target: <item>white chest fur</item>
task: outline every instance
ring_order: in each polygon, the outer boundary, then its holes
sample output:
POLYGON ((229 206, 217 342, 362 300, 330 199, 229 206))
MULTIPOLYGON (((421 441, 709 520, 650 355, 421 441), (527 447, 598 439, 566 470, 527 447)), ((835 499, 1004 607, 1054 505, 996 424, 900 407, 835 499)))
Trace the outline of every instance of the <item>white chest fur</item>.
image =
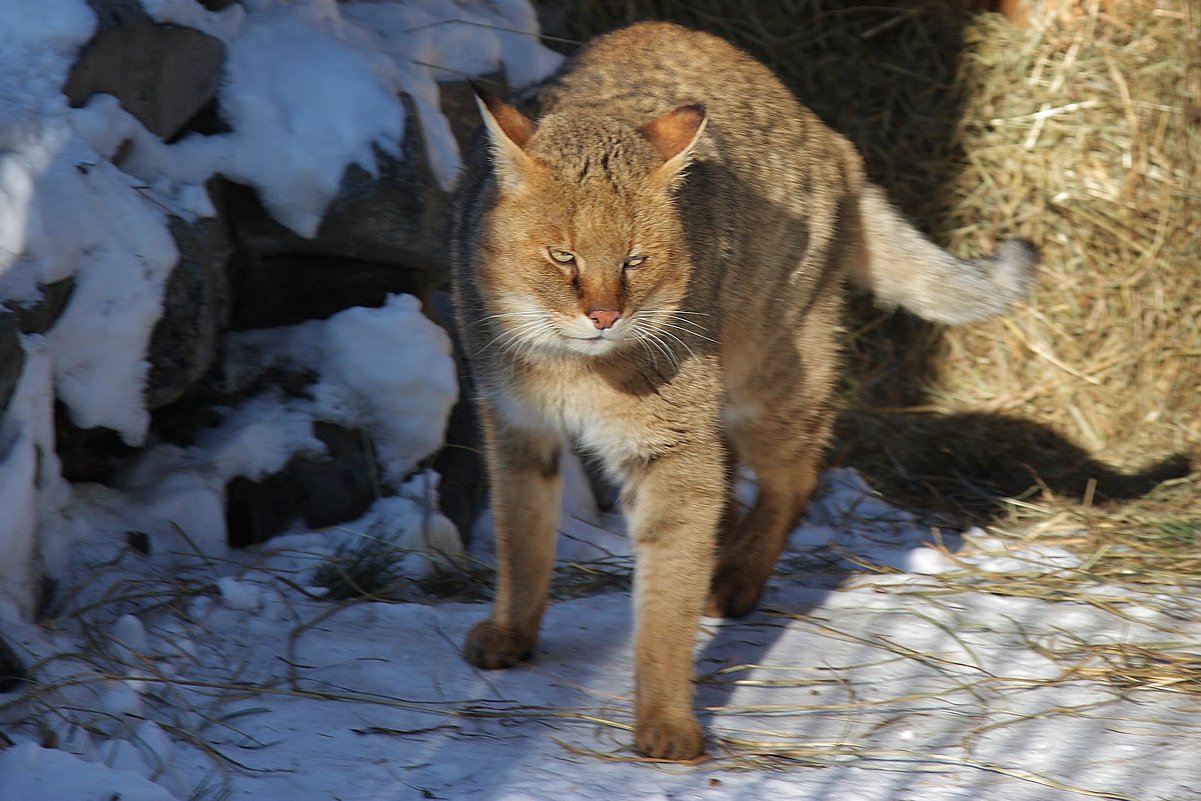
POLYGON ((617 470, 623 462, 645 458, 658 438, 652 426, 648 425, 645 400, 620 392, 595 375, 584 371, 565 371, 561 374, 549 372, 509 383, 487 394, 502 423, 520 429, 554 434, 572 440, 585 449, 595 453, 612 469, 617 470))

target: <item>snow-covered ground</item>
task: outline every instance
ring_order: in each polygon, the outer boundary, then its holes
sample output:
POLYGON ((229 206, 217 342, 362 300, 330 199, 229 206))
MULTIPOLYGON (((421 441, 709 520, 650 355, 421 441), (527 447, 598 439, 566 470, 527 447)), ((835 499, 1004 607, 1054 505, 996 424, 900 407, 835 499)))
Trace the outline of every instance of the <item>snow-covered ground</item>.
MULTIPOLYGON (((938 533, 877 498, 852 470, 829 471, 814 509, 794 537, 760 611, 742 621, 706 620, 697 648, 698 706, 709 734, 709 759, 690 765, 651 763, 631 752, 630 551, 618 516, 596 513, 579 470, 569 472, 560 553, 563 598, 551 607, 535 662, 508 672, 480 672, 460 658, 461 642, 486 605, 438 599, 415 581, 390 602, 337 602, 323 598, 314 573, 343 547, 384 540, 404 549, 403 572, 418 579, 460 547, 453 527, 430 509, 437 476, 411 470, 435 448, 455 387, 446 338, 404 297, 291 328, 240 334, 229 342, 226 373, 236 383, 271 365, 302 366, 321 377, 306 400, 267 392, 232 410, 190 448, 154 445, 116 488, 66 483, 54 455, 50 401, 56 391, 80 425, 108 425, 133 444, 146 438, 144 349, 175 254, 163 213, 212 214, 200 186, 216 170, 256 185, 277 218, 302 234, 312 230, 348 162, 373 167, 372 147, 393 148, 403 120, 396 90, 413 93, 439 174, 449 182, 459 156, 438 109, 433 62, 472 75, 503 65, 517 82, 544 75, 558 60, 523 34, 535 23, 523 0, 487 3, 248 0, 212 13, 191 0, 144 0, 156 18, 200 27, 228 42, 231 67, 221 100, 236 133, 162 144, 106 97, 70 110, 58 87, 95 22, 83 0, 0 1, 0 296, 19 299, 40 284, 75 275, 77 297, 49 335, 24 337, 25 370, 0 432, 0 631, 31 670, 36 683, 0 697, 0 801, 132 801, 246 799, 267 801, 800 799, 891 801, 958 799, 1201 799, 1201 702, 1171 686, 1134 685, 1096 661, 1101 653, 1195 653, 1201 640, 1201 600, 1096 586, 1062 602, 986 591, 1013 576, 1026 580, 1075 569, 1080 560, 1065 550, 1004 542, 979 531, 938 533), (220 494, 231 476, 264 476, 313 441, 314 418, 365 426, 382 457, 382 480, 396 491, 355 522, 323 532, 295 531, 255 550, 228 551, 220 494), (49 619, 34 624, 20 601, 34 539, 61 592, 49 619), (135 142, 120 170, 107 159, 123 138, 135 142), (128 546, 131 529, 155 543, 148 556, 128 546), (297 85, 319 73, 325 93, 297 85)), ((490 563, 486 517, 470 560, 490 563)))
MULTIPOLYGON (((698 646, 698 706, 710 734, 710 760, 687 766, 644 762, 631 751, 630 595, 619 586, 560 601, 550 609, 535 662, 508 672, 482 672, 460 658, 462 637, 487 608, 483 603, 440 602, 413 589, 410 602, 335 603, 314 597, 312 571, 341 543, 369 535, 367 521, 334 532, 293 534, 228 559, 159 560, 131 554, 95 570, 61 617, 44 625, 9 628, 23 652, 42 661, 31 698, 3 710, 4 721, 25 715, 31 724, 3 727, 15 744, 0 752, 0 801, 214 799, 379 801, 384 799, 651 800, 678 799, 922 799, 1201 799, 1201 703, 1168 687, 1124 688, 1091 679, 1079 647, 1201 638, 1197 599, 1151 597, 1107 610, 1108 588, 1095 587, 1095 604, 1008 597, 963 589, 963 577, 999 570, 1028 577, 1073 568, 1078 560, 1054 548, 1017 550, 976 531, 935 543, 929 530, 873 496, 851 470, 828 472, 818 505, 796 535, 760 611, 739 622, 706 621, 698 646), (851 560, 894 568, 893 575, 864 571, 851 560)), ((578 478, 568 493, 560 570, 574 587, 585 571, 619 575, 629 562, 619 519, 596 514, 578 478)))

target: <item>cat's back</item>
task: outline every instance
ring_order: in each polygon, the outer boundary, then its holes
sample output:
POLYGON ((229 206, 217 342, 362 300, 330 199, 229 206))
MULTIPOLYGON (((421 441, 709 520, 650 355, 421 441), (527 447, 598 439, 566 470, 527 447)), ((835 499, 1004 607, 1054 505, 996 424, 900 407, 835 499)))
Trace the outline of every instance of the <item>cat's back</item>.
POLYGON ((721 137, 721 153, 708 153, 743 169, 764 173, 791 167, 804 151, 843 153, 841 138, 823 125, 764 64, 720 37, 667 22, 641 22, 598 36, 567 64, 561 73, 539 92, 541 113, 576 110, 618 117, 636 126, 682 105, 697 104, 704 108, 714 134, 721 137))
POLYGON ((799 106, 788 91, 766 67, 725 40, 713 35, 666 22, 641 22, 596 37, 566 65, 561 74, 543 91, 544 111, 594 107, 616 115, 624 111, 641 117, 658 114, 687 102, 702 104, 710 116, 718 115, 727 123, 736 121, 739 116, 766 117, 773 109, 786 112, 799 106))

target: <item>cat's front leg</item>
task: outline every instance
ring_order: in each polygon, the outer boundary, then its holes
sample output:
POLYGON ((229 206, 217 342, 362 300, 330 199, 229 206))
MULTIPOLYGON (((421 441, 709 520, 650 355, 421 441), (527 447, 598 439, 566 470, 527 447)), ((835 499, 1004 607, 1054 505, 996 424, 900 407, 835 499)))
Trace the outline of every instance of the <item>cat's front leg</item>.
POLYGON ((490 618, 477 624, 467 636, 465 654, 470 662, 485 669, 506 668, 530 657, 537 641, 539 628, 547 603, 553 563, 561 490, 559 463, 561 440, 552 433, 531 431, 513 427, 498 419, 490 405, 481 401, 480 414, 483 426, 498 560, 497 594, 490 618))
POLYGON ((668 759, 690 759, 703 752, 703 733, 693 711, 694 646, 701 613, 709 585, 716 529, 723 512, 725 498, 723 457, 720 446, 707 445, 657 458, 627 480, 624 499, 636 550, 635 589, 635 743, 638 750, 652 757, 668 759))

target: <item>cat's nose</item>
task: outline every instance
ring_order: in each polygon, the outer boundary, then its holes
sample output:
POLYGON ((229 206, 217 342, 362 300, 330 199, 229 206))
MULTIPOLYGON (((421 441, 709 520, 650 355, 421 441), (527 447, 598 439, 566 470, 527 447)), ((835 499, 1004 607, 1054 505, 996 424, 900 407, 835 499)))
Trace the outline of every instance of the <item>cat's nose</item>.
POLYGON ((603 330, 611 328, 622 314, 617 310, 595 309, 588 312, 587 315, 592 321, 596 329, 603 330))

